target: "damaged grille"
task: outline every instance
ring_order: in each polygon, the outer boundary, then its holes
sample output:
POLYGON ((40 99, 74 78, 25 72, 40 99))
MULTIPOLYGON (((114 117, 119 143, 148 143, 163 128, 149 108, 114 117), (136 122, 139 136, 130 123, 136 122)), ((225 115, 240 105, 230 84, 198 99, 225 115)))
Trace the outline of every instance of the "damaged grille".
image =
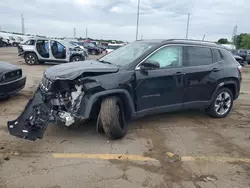
POLYGON ((51 81, 47 78, 44 76, 41 81, 40 86, 43 90, 48 91, 51 89, 52 85, 52 81, 51 81))

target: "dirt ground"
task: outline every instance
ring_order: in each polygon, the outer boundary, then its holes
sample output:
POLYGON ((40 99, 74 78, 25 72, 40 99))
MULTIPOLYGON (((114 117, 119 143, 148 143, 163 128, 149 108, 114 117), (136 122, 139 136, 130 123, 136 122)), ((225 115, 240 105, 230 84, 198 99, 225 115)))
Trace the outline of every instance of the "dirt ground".
POLYGON ((0 188, 69 188, 87 187, 92 188, 108 188, 112 187, 131 188, 163 188, 167 187, 182 188, 250 188, 250 67, 244 67, 243 82, 240 97, 235 103, 230 116, 224 119, 213 119, 198 111, 189 111, 156 115, 143 118, 130 124, 128 133, 124 139, 116 141, 109 141, 105 135, 95 133, 95 123, 83 124, 80 128, 71 130, 53 125, 49 126, 42 140, 38 140, 34 142, 20 139, 10 136, 7 129, 7 120, 13 120, 19 115, 38 84, 45 68, 52 65, 27 66, 22 59, 18 57, 16 48, 0 48, 0 61, 5 61, 20 66, 27 77, 26 87, 20 93, 6 101, 0 101, 0 188))

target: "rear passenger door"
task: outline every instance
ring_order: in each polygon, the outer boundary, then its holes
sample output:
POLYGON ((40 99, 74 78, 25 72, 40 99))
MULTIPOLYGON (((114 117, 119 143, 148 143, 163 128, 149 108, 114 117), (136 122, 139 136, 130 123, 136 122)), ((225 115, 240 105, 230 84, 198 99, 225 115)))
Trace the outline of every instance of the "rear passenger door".
POLYGON ((184 104, 193 106, 198 105, 198 106, 209 101, 211 96, 217 85, 218 80, 224 75, 221 68, 221 64, 223 60, 221 53, 218 49, 212 49, 208 47, 196 46, 185 46, 185 52, 186 62, 185 75, 183 76, 184 88, 185 86, 184 104))

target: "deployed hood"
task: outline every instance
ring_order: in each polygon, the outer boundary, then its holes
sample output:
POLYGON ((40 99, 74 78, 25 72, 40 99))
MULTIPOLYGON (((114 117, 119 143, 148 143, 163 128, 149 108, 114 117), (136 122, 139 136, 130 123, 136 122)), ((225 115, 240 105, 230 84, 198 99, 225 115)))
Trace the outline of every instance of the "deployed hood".
POLYGON ((92 72, 99 73, 101 72, 106 73, 114 73, 118 71, 119 69, 117 66, 103 63, 96 61, 92 60, 88 60, 86 61, 81 61, 69 63, 62 64, 54 66, 51 67, 46 69, 44 73, 47 78, 51 80, 73 80, 75 79, 84 73, 88 73, 92 72))
POLYGON ((18 67, 9 63, 3 62, 0 61, 0 72, 11 71, 11 70, 15 70, 20 69, 18 67))

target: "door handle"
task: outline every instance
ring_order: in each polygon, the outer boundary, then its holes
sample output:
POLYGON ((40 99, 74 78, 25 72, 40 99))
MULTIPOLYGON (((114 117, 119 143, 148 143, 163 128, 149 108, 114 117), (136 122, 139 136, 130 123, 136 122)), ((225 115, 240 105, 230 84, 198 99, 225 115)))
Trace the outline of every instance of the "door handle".
POLYGON ((176 76, 181 75, 182 75, 186 74, 182 72, 177 72, 173 74, 176 76))
POLYGON ((213 68, 212 70, 213 72, 217 72, 221 70, 220 68, 213 68))

